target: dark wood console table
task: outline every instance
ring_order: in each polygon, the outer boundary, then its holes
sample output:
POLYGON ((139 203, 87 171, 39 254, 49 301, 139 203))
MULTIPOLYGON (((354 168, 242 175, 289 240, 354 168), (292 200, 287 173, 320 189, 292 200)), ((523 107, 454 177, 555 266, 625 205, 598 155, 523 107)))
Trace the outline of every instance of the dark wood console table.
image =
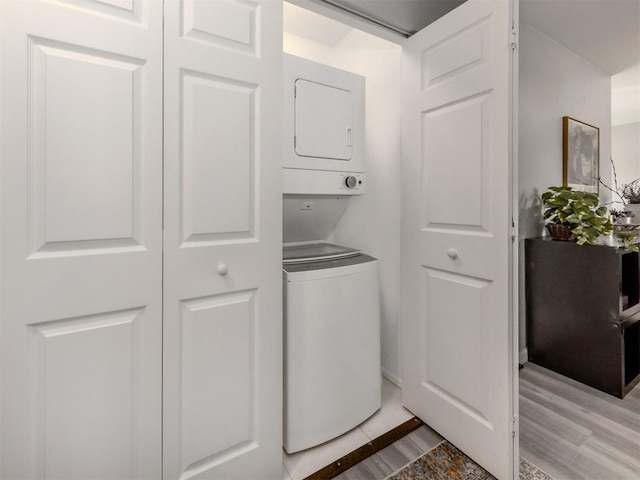
POLYGON ((612 395, 622 398, 640 381, 640 260, 638 254, 614 247, 595 245, 580 246, 572 242, 555 241, 545 238, 525 239, 527 345, 529 358, 532 362, 612 395))

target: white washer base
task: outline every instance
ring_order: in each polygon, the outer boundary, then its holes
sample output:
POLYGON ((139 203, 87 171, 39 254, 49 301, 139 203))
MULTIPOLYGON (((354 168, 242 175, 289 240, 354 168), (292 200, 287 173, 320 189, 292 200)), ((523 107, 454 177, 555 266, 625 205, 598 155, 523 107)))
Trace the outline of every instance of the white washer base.
POLYGON ((284 274, 285 286, 285 400, 284 448, 290 453, 306 449, 333 439, 360 424, 381 407, 380 330, 378 260, 372 259, 365 263, 284 274))

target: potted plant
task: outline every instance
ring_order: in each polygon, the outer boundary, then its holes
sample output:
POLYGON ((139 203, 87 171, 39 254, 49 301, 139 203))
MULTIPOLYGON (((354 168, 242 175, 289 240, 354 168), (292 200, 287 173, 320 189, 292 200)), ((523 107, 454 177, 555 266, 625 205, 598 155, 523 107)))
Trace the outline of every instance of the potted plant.
POLYGON ((610 160, 612 166, 613 176, 613 188, 604 183, 600 178, 599 183, 618 197, 624 205, 624 210, 627 211, 627 218, 636 217, 633 219, 640 223, 640 178, 637 179, 627 184, 618 185, 616 169, 612 157, 610 160))
POLYGON ((614 234, 623 244, 624 248, 629 251, 640 252, 637 241, 638 241, 637 236, 631 231, 636 229, 636 225, 632 224, 633 217, 631 212, 614 208, 609 208, 609 212, 613 220, 614 234))
POLYGON ((631 218, 632 213, 630 211, 609 207, 609 213, 615 226, 617 224, 621 225, 626 224, 631 224, 632 216, 631 218))
POLYGON ((623 243, 624 248, 629 251, 636 252, 640 252, 640 248, 636 242, 638 238, 631 232, 627 232, 623 231, 621 232, 616 232, 615 234, 623 243))
POLYGON ((636 220, 640 220, 640 178, 626 184, 622 185, 621 188, 620 196, 624 201, 625 205, 625 209, 631 211, 636 220))
POLYGON ((554 238, 566 240, 575 239, 578 245, 591 244, 601 235, 606 235, 612 232, 613 225, 609 217, 607 207, 599 205, 599 199, 597 195, 589 192, 575 191, 569 186, 553 186, 541 196, 544 207, 543 216, 550 234, 554 238))

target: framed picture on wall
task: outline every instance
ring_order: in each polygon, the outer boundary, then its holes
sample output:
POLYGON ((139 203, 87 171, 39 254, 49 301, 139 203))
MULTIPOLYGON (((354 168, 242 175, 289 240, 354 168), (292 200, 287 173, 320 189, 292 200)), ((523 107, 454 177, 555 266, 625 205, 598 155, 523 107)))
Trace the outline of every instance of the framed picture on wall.
POLYGON ((599 194, 599 128, 566 116, 563 119, 563 185, 571 187, 575 190, 599 194))

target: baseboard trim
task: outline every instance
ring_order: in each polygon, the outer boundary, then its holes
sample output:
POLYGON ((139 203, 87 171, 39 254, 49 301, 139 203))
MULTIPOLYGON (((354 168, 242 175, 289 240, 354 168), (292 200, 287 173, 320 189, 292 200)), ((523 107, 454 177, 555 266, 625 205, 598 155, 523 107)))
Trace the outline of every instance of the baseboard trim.
POLYGON ((384 368, 381 369, 382 373, 382 376, 388 380, 399 388, 402 388, 402 382, 400 378, 392 374, 384 368))
POLYGON ((304 480, 329 480, 340 474, 403 437, 425 424, 420 419, 414 417, 388 432, 342 457, 318 471, 306 477, 304 480))
POLYGON ((519 354, 519 362, 522 366, 523 365, 528 362, 528 351, 526 347, 520 351, 519 354))

